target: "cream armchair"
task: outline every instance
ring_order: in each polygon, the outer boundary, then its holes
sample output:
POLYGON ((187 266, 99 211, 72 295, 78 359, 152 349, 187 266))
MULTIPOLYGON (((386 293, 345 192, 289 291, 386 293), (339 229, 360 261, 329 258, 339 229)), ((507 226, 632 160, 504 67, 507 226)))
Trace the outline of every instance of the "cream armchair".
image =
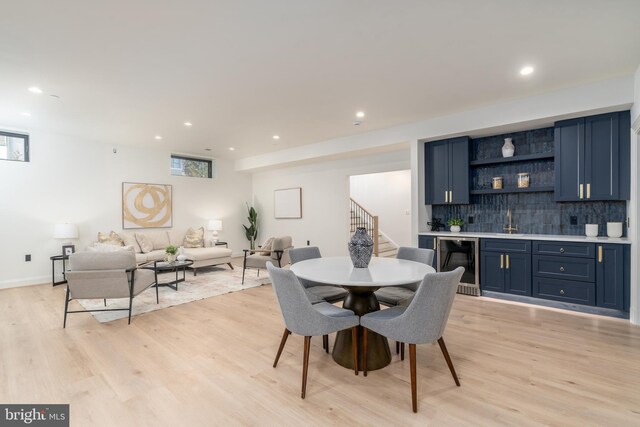
MULTIPOLYGON (((67 313, 73 313, 99 311, 116 311, 129 310, 129 316, 128 321, 130 325, 133 298, 155 284, 154 272, 150 270, 137 269, 135 255, 133 251, 122 250, 113 252, 80 252, 70 255, 68 269, 65 274, 67 282, 63 328, 66 327, 67 313), (129 298, 129 309, 72 310, 68 310, 69 301, 73 299, 104 299, 106 304, 106 298, 129 298)), ((156 295, 158 291, 156 286, 156 295)))
POLYGON ((254 250, 246 249, 244 251, 243 272, 242 279, 242 285, 244 282, 246 268, 254 268, 258 270, 258 277, 259 275, 259 269, 266 268, 267 262, 271 261, 275 266, 276 262, 278 267, 284 266, 290 263, 289 254, 289 249, 293 248, 291 235, 273 238, 272 246, 270 250, 262 250, 258 249, 254 250))

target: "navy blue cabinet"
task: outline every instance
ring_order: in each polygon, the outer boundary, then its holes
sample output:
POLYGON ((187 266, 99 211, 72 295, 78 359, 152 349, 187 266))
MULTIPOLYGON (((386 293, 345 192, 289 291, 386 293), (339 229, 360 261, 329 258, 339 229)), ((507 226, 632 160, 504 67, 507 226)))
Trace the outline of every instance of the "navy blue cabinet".
POLYGON ((438 141, 425 143, 424 149, 425 161, 425 203, 433 205, 450 204, 469 204, 469 137, 460 137, 438 141))
POLYGON ((512 294, 530 296, 532 291, 531 284, 531 264, 530 241, 516 240, 482 239, 481 250, 481 290, 510 293, 512 294))
POLYGON ((625 249, 624 245, 608 244, 597 245, 596 280, 596 301, 598 306, 620 310, 624 310, 625 254, 625 249))
POLYGON ((434 250, 434 257, 432 266, 437 270, 438 263, 437 258, 438 251, 437 250, 437 237, 428 235, 419 235, 419 245, 418 243, 419 248, 428 249, 434 250))
POLYGON ((630 196, 630 111, 625 111, 563 121, 555 123, 555 188, 554 197, 556 201, 589 201, 628 200, 630 196))

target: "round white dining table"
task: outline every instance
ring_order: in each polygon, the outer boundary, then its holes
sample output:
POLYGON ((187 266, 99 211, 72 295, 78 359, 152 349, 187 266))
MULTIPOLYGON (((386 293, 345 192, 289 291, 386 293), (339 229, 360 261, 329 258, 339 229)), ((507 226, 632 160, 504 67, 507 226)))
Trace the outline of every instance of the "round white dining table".
MULTIPOLYGON (((348 294, 343 304, 344 308, 352 310, 356 315, 362 316, 370 312, 381 310, 374 292, 382 287, 405 285, 422 281, 426 274, 435 272, 434 267, 418 262, 393 258, 376 257, 372 258, 367 268, 354 268, 350 257, 343 257, 328 257, 311 259, 298 262, 290 267, 296 276, 303 279, 327 285, 339 286, 347 290, 348 294)), ((391 360, 391 352, 386 338, 370 331, 368 335, 368 347, 367 364, 368 370, 380 369, 388 365, 391 360)), ((350 331, 342 331, 337 333, 332 355, 335 361, 346 368, 353 369, 352 340, 352 335, 350 331)), ((362 331, 359 326, 358 338, 359 358, 359 366, 363 366, 362 353, 362 331)))

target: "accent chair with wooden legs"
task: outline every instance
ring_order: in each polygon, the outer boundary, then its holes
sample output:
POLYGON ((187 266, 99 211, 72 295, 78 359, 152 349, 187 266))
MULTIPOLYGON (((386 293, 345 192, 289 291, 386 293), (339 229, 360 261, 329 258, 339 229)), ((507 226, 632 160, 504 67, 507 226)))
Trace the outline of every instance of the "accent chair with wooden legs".
POLYGON ((363 328, 363 372, 367 376, 367 341, 368 329, 396 341, 409 344, 409 350, 412 404, 413 411, 417 412, 416 353, 416 344, 438 342, 456 385, 460 386, 459 381, 442 336, 452 307, 457 288, 464 271, 462 266, 450 272, 427 274, 423 280, 410 304, 373 312, 361 317, 360 323, 363 328))
POLYGON ((359 318, 352 311, 337 307, 331 304, 324 302, 312 305, 304 291, 302 286, 292 271, 276 267, 269 261, 267 267, 284 322, 285 327, 279 348, 272 366, 276 367, 288 337, 292 332, 304 336, 303 364, 301 396, 304 400, 306 394, 307 376, 309 360, 310 342, 312 336, 321 336, 351 328, 353 340, 354 372, 358 376, 357 329, 359 318))
POLYGON ((291 236, 274 237, 270 249, 244 249, 242 283, 244 285, 245 273, 248 268, 256 268, 258 277, 261 268, 266 268, 266 263, 271 262, 277 265, 279 268, 289 264, 289 251, 292 247, 293 249, 291 236))
MULTIPOLYGON (((63 328, 66 327, 67 313, 73 313, 107 311, 129 311, 128 321, 130 325, 132 309, 133 298, 156 283, 153 271, 136 268, 136 258, 134 252, 123 250, 114 252, 78 252, 69 256, 69 267, 65 274, 67 285, 64 314, 63 328), (77 310, 71 311, 67 310, 71 299, 103 299, 106 306, 106 299, 115 299, 117 298, 129 298, 129 308, 115 309, 77 310)), ((156 286, 156 298, 158 290, 156 286)))

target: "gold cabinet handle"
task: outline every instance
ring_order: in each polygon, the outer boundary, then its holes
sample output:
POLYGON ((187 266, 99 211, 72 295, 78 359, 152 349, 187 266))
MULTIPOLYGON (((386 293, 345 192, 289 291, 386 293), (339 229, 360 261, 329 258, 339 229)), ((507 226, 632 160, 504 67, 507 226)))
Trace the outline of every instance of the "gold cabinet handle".
POLYGON ((579 187, 579 198, 582 199, 583 199, 583 194, 584 194, 583 190, 584 190, 583 184, 580 184, 579 187))
POLYGON ((448 203, 449 202, 448 197, 448 191, 445 191, 445 203, 448 203))
POLYGON ((504 267, 504 256, 502 253, 500 256, 500 268, 503 269, 504 267))
POLYGON ((586 198, 589 199, 590 199, 591 193, 591 185, 589 182, 586 186, 586 198))
POLYGON ((598 246, 598 262, 601 263, 603 262, 603 248, 600 244, 600 246, 598 246))
POLYGON ((452 195, 452 191, 449 191, 449 203, 452 203, 453 196, 452 195))
POLYGON ((507 253, 506 258, 506 269, 509 269, 509 256, 507 253))
POLYGON ((435 237, 434 236, 433 241, 434 250, 437 250, 437 238, 435 237))

